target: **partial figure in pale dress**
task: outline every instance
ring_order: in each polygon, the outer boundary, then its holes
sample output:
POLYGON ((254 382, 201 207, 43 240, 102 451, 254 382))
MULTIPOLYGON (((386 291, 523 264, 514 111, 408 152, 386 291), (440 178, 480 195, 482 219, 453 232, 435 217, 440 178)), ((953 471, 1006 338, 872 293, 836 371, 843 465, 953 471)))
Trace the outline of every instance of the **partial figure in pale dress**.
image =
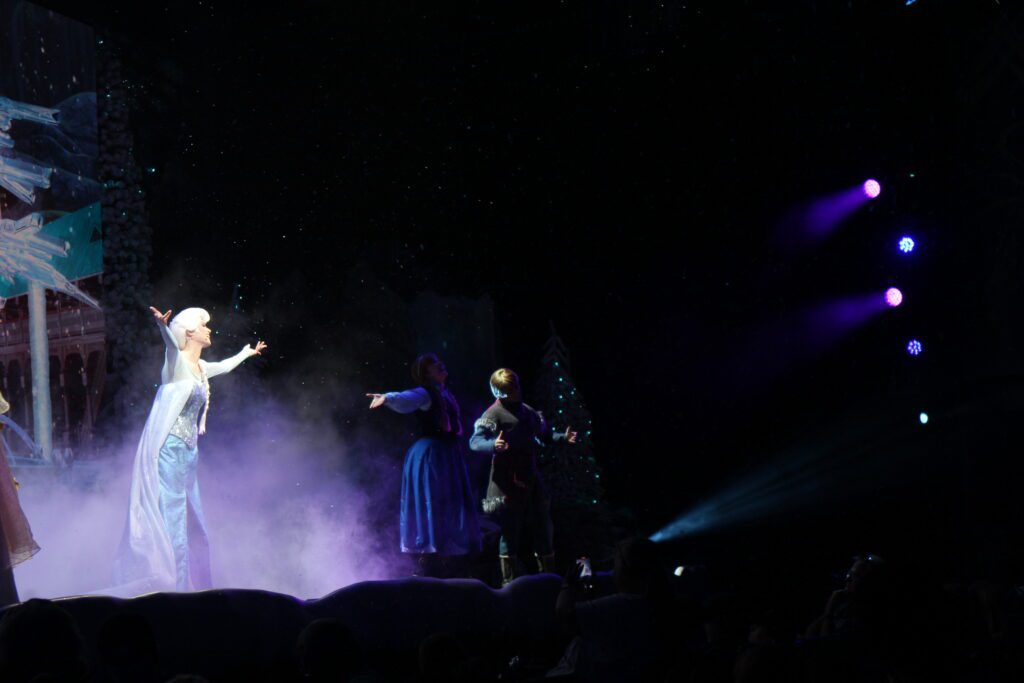
MULTIPOLYGON (((18 483, 10 471, 5 455, 0 452, 0 607, 19 602, 13 571, 14 566, 32 557, 39 549, 20 505, 17 490, 18 483)), ((0 414, 8 413, 10 406, 0 393, 0 414)))
POLYGON ((205 433, 210 399, 209 379, 232 370, 249 357, 260 354, 267 346, 262 342, 246 346, 236 355, 223 361, 210 363, 200 358, 201 351, 211 345, 210 316, 203 308, 184 309, 168 324, 170 313, 151 308, 166 346, 160 386, 137 449, 132 476, 128 517, 114 569, 114 578, 120 593, 133 594, 163 590, 184 591, 211 587, 209 544, 197 480, 198 436, 205 433))

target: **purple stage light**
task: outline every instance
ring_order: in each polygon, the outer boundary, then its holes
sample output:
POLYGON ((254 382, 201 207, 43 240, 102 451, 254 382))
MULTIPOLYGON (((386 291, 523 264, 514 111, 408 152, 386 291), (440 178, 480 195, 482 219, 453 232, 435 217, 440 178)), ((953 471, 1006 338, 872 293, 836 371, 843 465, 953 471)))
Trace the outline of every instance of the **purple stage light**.
POLYGON ((877 180, 869 179, 863 183, 863 192, 868 198, 873 199, 879 196, 881 191, 881 187, 877 180))
POLYGON ((910 236, 905 236, 900 239, 899 244, 899 248, 901 252, 905 253, 909 253, 913 251, 915 247, 915 241, 910 236))
POLYGON ((910 355, 915 356, 920 355, 923 350, 923 346, 919 340, 913 339, 908 343, 907 347, 907 351, 910 355))
POLYGON ((903 294, 898 288, 892 287, 885 292, 885 302, 891 307, 897 307, 903 302, 903 294))

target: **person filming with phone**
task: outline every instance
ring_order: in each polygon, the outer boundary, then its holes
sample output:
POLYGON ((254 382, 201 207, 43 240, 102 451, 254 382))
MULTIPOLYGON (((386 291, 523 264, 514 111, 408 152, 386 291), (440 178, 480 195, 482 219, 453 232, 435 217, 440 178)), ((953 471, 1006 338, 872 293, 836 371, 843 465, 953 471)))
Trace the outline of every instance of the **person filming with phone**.
POLYGON ((615 548, 613 576, 617 592, 599 597, 593 595, 590 560, 582 557, 567 573, 556 602, 556 615, 574 637, 557 667, 548 673, 549 677, 565 675, 580 681, 638 681, 657 680, 666 667, 666 654, 673 603, 668 575, 660 563, 656 545, 646 538, 636 538, 620 542, 615 548))

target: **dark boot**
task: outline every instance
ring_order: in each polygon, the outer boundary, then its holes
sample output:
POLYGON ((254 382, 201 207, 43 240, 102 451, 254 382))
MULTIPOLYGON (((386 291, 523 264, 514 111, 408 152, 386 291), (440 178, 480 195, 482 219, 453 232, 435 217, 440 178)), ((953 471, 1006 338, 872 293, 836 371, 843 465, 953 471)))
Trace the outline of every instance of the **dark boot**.
POLYGON ((14 577, 13 569, 2 569, 0 572, 0 608, 19 603, 19 598, 14 577))
POLYGON ((535 555, 539 572, 542 573, 555 573, 554 564, 555 554, 545 555, 535 555))
POLYGON ((413 573, 414 576, 423 577, 436 577, 438 574, 438 565, 436 557, 433 553, 424 553, 416 555, 416 567, 413 573))
POLYGON ((448 556, 438 556, 439 562, 439 570, 437 576, 439 578, 464 578, 467 574, 468 561, 466 555, 452 555, 448 556))
POLYGON ((510 583, 515 579, 516 557, 514 556, 509 556, 507 557, 499 557, 502 580, 502 586, 504 587, 510 583))

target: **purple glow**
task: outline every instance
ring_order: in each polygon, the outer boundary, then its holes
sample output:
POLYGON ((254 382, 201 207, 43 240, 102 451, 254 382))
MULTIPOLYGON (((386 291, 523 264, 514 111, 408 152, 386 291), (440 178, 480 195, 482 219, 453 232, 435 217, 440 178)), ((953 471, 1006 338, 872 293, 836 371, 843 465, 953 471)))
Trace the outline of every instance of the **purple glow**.
POLYGON ((871 200, 865 190, 864 184, 858 184, 841 191, 815 199, 795 208, 782 222, 779 237, 791 248, 801 248, 826 237, 831 234, 847 219, 871 200))
POLYGON ((876 290, 819 302, 799 311, 792 311, 781 317, 766 322, 750 335, 758 341, 730 356, 728 375, 731 381, 722 383, 720 389, 724 395, 733 382, 743 382, 745 386, 757 385, 776 380, 794 367, 812 360, 841 341, 844 337, 890 309, 876 290), (771 362, 765 362, 765 358, 771 358, 771 362))
MULTIPOLYGON (((316 417, 291 411, 291 404, 263 398, 255 400, 237 383, 222 389, 216 425, 200 442, 200 485, 210 536, 214 587, 269 590, 303 598, 320 597, 354 582, 402 576, 405 564, 397 549, 397 521, 390 527, 401 483, 387 464, 396 457, 372 441, 343 440, 316 417), (353 453, 372 453, 375 461, 365 473, 373 484, 366 487, 350 474, 353 453), (239 410, 238 401, 249 397, 247 409, 239 410)), ((53 598, 86 593, 131 596, 112 585, 111 565, 123 530, 138 424, 124 425, 125 444, 110 458, 75 466, 80 478, 64 480, 44 472, 20 479, 25 484, 19 496, 36 539, 45 550, 14 569, 20 596, 53 598)), ((327 405, 323 394, 291 394, 291 383, 283 395, 305 395, 312 406, 327 405)))
POLYGON ((885 302, 891 307, 897 307, 903 302, 903 294, 898 288, 892 287, 885 292, 885 302))
POLYGON ((881 191, 881 186, 875 179, 869 179, 863 183, 863 191, 866 196, 871 199, 878 197, 881 191))
POLYGON ((915 356, 920 355, 923 350, 923 346, 919 340, 913 339, 908 343, 907 347, 907 351, 910 355, 915 356))
POLYGON ((899 248, 901 252, 905 253, 909 253, 913 251, 915 247, 915 241, 909 236, 905 236, 900 239, 899 244, 899 248))

